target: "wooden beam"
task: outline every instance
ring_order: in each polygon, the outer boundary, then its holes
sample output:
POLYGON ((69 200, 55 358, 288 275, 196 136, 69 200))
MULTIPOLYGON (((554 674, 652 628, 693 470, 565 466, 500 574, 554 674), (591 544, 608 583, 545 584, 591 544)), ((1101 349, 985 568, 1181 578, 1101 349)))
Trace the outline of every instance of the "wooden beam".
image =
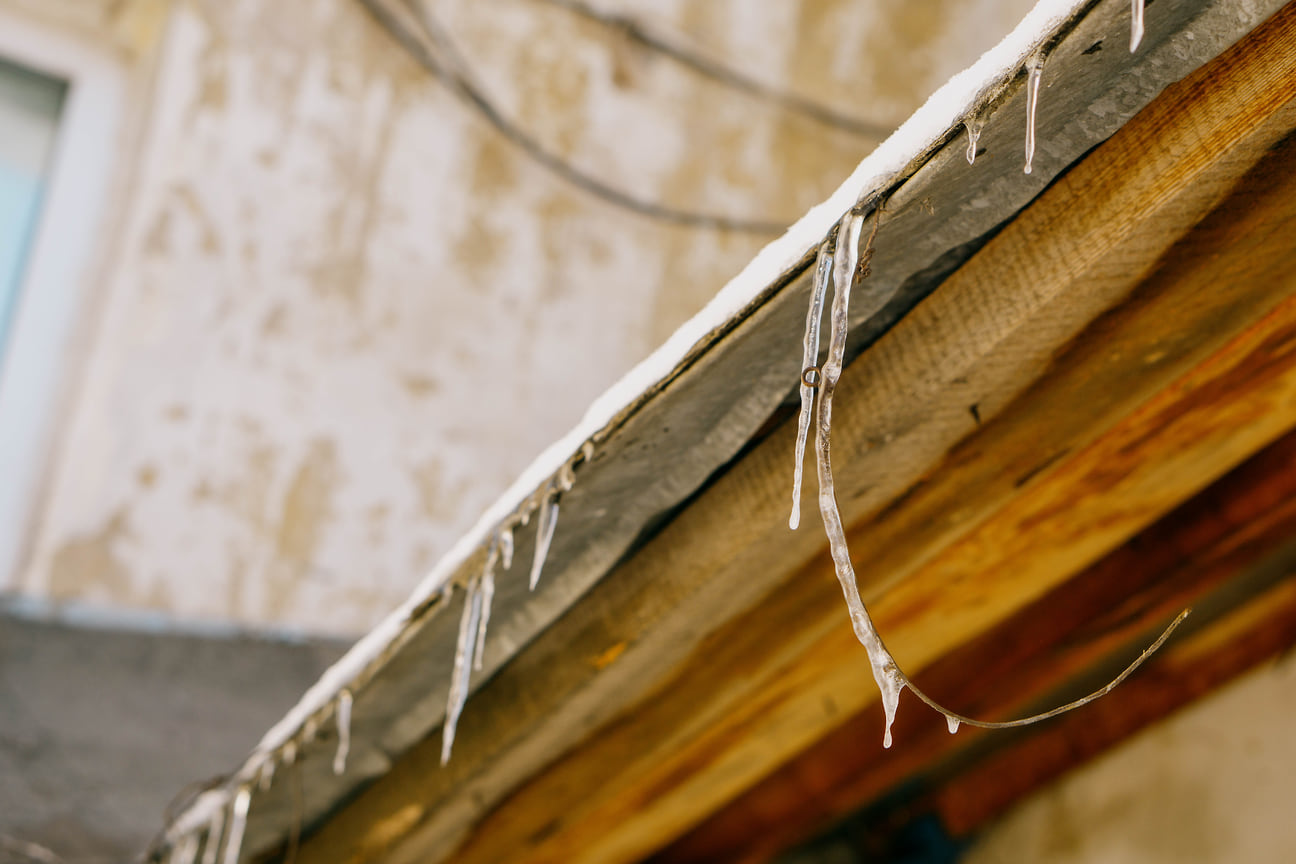
POLYGON ((1178 660, 1161 662, 1094 706, 1051 723, 1007 734, 968 729, 951 738, 942 718, 905 700, 895 735, 903 745, 881 756, 858 744, 881 735, 881 718, 874 709, 856 715, 656 857, 663 862, 758 861, 804 840, 849 813, 868 806, 904 784, 910 797, 928 787, 937 804, 904 805, 903 811, 937 806, 953 832, 964 835, 1051 777, 1211 689, 1296 640, 1289 618, 1296 610, 1296 434, 1283 437, 1070 581, 925 669, 918 683, 928 692, 979 716, 1024 713, 1086 693, 1134 656, 1168 616, 1189 605, 1198 609, 1166 658, 1200 658, 1205 644, 1217 649, 1211 662, 1189 668, 1178 660), (1239 612, 1242 607, 1274 611, 1274 621, 1257 622, 1239 612), (1239 632, 1238 621, 1257 623, 1256 632, 1239 632), (1225 632, 1238 644, 1219 645, 1225 632), (1256 596, 1277 600, 1256 606, 1256 596), (967 777, 949 783, 949 774, 967 777))
MULTIPOLYGON (((1255 327, 1244 330, 1292 291, 1293 250, 1266 222, 1243 234, 1223 223, 1212 237, 1222 256, 1191 268, 1165 256, 1294 125, 1296 15, 1283 14, 1163 97, 1055 185, 931 297, 852 365, 839 391, 837 444, 853 548, 876 557, 861 565, 882 626, 901 659, 919 668, 1033 600, 1295 423, 1296 374, 1282 349, 1296 311, 1283 304, 1255 327), (1062 538, 1065 557, 1015 545, 995 556, 976 547, 1034 520, 1044 539, 1061 520, 1056 508, 1100 489, 1109 492, 1083 511, 1085 530, 1062 538), (1214 360, 1121 426, 1131 411, 1214 353, 1214 360), (1126 472, 1101 486, 1103 461, 1126 453, 1126 472), (957 623, 945 633, 931 618, 957 623)), ((303 861, 434 860, 456 850, 456 861, 623 861, 656 850, 875 699, 866 661, 852 637, 817 532, 785 528, 791 430, 784 427, 713 483, 695 502, 512 661, 470 701, 451 768, 438 771, 435 740, 420 744, 306 842, 303 861)))

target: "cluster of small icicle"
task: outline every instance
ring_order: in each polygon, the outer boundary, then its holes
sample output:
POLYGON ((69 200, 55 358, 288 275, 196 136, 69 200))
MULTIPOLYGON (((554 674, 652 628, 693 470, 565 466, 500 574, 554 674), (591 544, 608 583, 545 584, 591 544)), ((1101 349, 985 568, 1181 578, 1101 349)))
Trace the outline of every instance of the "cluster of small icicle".
MULTIPOLYGON (((1032 174, 1035 148, 1036 117, 1045 56, 1042 50, 1030 56, 1023 68, 1027 75, 1027 94, 1024 173, 1032 174)), ((968 140, 966 155, 969 164, 974 164, 979 140, 986 121, 986 115, 984 109, 968 117, 964 122, 968 140)), ((1144 16, 1145 0, 1132 0, 1131 18, 1130 52, 1135 53, 1145 33, 1144 16)))
MULTIPOLYGON (((880 206, 873 206, 871 232, 860 250, 867 209, 861 203, 842 218, 833 233, 820 244, 814 271, 804 337, 800 393, 801 405, 796 442, 790 529, 798 528, 805 452, 812 416, 816 422, 816 452, 819 489, 818 502, 838 580, 844 593, 854 633, 866 650, 881 696, 885 717, 884 748, 892 745, 892 727, 901 691, 908 687, 917 697, 945 717, 951 735, 963 724, 985 728, 1004 728, 1026 725, 1075 709, 1110 692, 1159 648, 1188 613, 1185 609, 1126 670, 1098 691, 1049 711, 1016 720, 989 722, 966 717, 938 704, 913 684, 889 653, 861 599, 834 490, 831 462, 830 437, 833 396, 843 368, 848 327, 850 292, 854 282, 867 278, 882 211, 880 206), (828 349, 824 364, 818 365, 821 319, 829 281, 833 288, 828 349)), ((1034 125, 1043 57, 1039 52, 1027 60, 1027 120, 1025 173, 1030 173, 1035 141, 1034 125)), ((969 140, 967 154, 969 164, 974 161, 976 148, 986 117, 979 114, 965 122, 969 140)), ((1134 9, 1131 50, 1136 50, 1143 33, 1143 0, 1133 0, 1134 9)))
MULTIPOLYGON (((495 569, 501 563, 506 571, 512 567, 515 529, 528 524, 533 514, 538 514, 534 554, 529 575, 529 589, 536 589, 556 530, 561 496, 574 486, 576 465, 593 456, 593 444, 586 441, 577 457, 564 463, 557 473, 494 530, 489 543, 484 569, 467 581, 463 615, 460 625, 443 732, 442 765, 450 758, 457 724, 467 698, 472 669, 480 670, 495 586, 495 569)), ((273 752, 267 752, 233 784, 200 794, 216 802, 206 823, 175 830, 175 825, 164 834, 167 864, 238 864, 254 787, 266 792, 271 787, 277 764, 292 765, 298 760, 300 747, 316 740, 321 726, 332 718, 337 727, 337 744, 331 768, 337 776, 345 773, 351 748, 351 721, 355 687, 360 682, 354 681, 320 710, 306 719, 297 735, 273 752)), ((376 659, 364 677, 368 679, 390 656, 390 651, 376 659)), ((450 584, 441 595, 447 600, 456 586, 450 584)))
MULTIPOLYGON (((511 569, 513 557, 513 530, 528 523, 532 514, 538 510, 535 550, 529 577, 529 589, 535 591, 556 529, 561 495, 571 489, 574 482, 574 465, 569 461, 536 495, 532 497, 500 527, 489 545, 484 569, 469 581, 460 624, 443 732, 441 763, 446 765, 451 755, 458 722, 467 698, 472 670, 482 670, 485 641, 495 587, 495 570, 500 563, 506 571, 511 569)), ((579 459, 587 462, 593 455, 593 443, 585 442, 579 459)))

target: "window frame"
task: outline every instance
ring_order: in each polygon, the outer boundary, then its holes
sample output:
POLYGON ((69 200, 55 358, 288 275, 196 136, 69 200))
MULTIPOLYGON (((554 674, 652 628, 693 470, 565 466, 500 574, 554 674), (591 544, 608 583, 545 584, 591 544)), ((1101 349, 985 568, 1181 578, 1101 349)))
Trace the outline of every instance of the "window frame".
POLYGON ((76 337, 86 334, 96 266, 103 263, 113 229, 106 217, 119 149, 125 86, 125 72, 106 49, 54 25, 42 25, 17 13, 0 9, 0 53, 9 61, 66 82, 67 91, 57 127, 44 196, 33 229, 0 360, 0 595, 16 588, 29 551, 52 459, 60 439, 59 421, 65 418, 64 397, 71 394, 72 379, 88 352, 76 337))

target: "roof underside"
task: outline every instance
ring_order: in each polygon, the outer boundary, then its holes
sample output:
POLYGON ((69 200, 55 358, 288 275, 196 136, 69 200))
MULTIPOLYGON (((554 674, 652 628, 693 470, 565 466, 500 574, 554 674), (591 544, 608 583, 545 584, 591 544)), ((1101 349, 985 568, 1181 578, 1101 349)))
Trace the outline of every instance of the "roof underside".
MULTIPOLYGON (((1069 697, 1121 666, 1183 602, 1199 602, 1190 635, 1160 661, 1172 672, 1243 613, 1288 623, 1296 600, 1274 555, 1285 549, 1286 510, 1269 508, 1255 555, 1190 579, 1183 560, 1139 558, 1154 541, 1177 550, 1180 524, 1214 511, 1199 495, 1250 496, 1276 465, 1291 450, 1296 360, 1282 352, 1296 334, 1290 254, 1263 229, 1291 218, 1296 157, 1287 136, 1293 121, 1295 14, 1281 2, 1155 2, 1139 52, 1128 52, 1129 2, 1102 0, 1068 23, 1047 54, 1033 174, 1023 175, 1024 76, 1003 81, 971 166, 960 126, 878 190, 886 199, 870 275, 853 297, 849 365, 839 388, 834 430, 838 491, 864 593, 895 655, 928 689, 964 713, 998 715, 1069 697)), ((486 652, 449 766, 436 764, 463 592, 423 603, 354 700, 348 772, 331 773, 336 736, 330 722, 252 803, 243 855, 274 854, 304 824, 301 860, 522 861, 726 860, 767 858, 907 782, 947 790, 944 814, 969 830, 995 810, 967 779, 1030 746, 1026 735, 948 737, 941 717, 904 702, 894 750, 881 754, 881 717, 866 656, 854 642, 817 521, 808 513, 799 532, 786 530, 801 344, 812 246, 798 265, 771 282, 740 315, 703 338, 666 380, 605 425, 563 505, 539 590, 529 594, 524 573, 501 574, 486 652)), ((1108 743, 1157 715, 1124 689, 1093 710, 1114 712, 1108 743)), ((1273 638, 1217 670, 1216 683, 1277 648, 1273 638)), ((482 567, 484 547, 458 565, 458 582, 482 567)), ((534 531, 518 532, 516 558, 529 561, 534 531)))

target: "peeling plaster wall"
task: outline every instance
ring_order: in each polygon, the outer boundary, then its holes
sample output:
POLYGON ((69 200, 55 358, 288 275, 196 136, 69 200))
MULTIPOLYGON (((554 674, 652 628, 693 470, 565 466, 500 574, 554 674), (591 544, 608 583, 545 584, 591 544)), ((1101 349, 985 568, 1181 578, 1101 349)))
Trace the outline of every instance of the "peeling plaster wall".
MULTIPOLYGON (((764 242, 763 238, 663 226, 590 199, 522 157, 400 52, 354 0, 0 0, 0 7, 122 43, 123 63, 154 69, 136 130, 139 140, 119 203, 120 230, 99 285, 87 354, 24 564, 0 589, 59 601, 338 634, 361 632, 404 597, 425 570, 544 446, 575 422, 592 399, 700 307, 764 242)), ((706 211, 790 221, 831 191, 875 142, 815 122, 708 81, 601 28, 536 0, 434 4, 502 108, 570 160, 644 197, 706 211)), ((605 7, 631 13, 756 77, 872 120, 896 125, 942 82, 998 40, 1032 4, 1029 0, 811 1, 608 2, 605 7)))
POLYGON ((145 68, 157 48, 172 4, 170 0, 2 0, 0 9, 16 13, 61 32, 71 34, 102 47, 109 47, 128 66, 137 71, 145 68))

